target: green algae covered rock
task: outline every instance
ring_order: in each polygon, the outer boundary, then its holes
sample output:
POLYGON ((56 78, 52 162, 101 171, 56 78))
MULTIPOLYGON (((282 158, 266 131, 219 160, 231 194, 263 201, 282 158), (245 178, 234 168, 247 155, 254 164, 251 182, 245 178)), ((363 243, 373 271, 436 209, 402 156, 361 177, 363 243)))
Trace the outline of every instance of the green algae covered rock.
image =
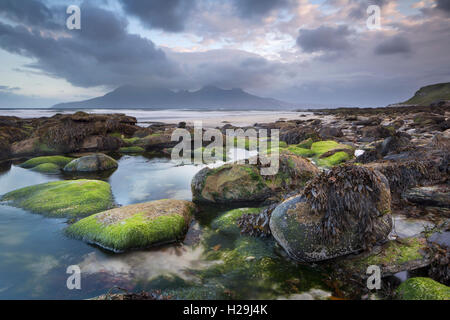
POLYGON ((178 200, 159 200, 151 202, 126 206, 99 213, 83 219, 68 227, 67 234, 73 237, 115 252, 121 252, 132 249, 143 248, 166 243, 174 242, 183 238, 191 220, 195 208, 194 204, 188 201, 178 200))
POLYGON ((230 210, 214 220, 211 225, 212 228, 217 230, 222 233, 227 234, 239 234, 240 230, 237 224, 237 220, 244 214, 256 214, 260 212, 263 208, 242 208, 238 209, 230 210))
POLYGON ((66 217, 80 217, 95 213, 112 208, 114 204, 112 197, 111 189, 109 184, 105 182, 96 180, 70 180, 66 181, 58 181, 31 186, 16 190, 6 194, 1 199, 1 201, 7 201, 10 205, 14 206, 37 213, 43 214, 48 216, 61 218, 66 217))
POLYGON ((444 285, 429 278, 421 277, 417 277, 415 278, 411 278, 402 283, 396 290, 397 297, 402 300, 450 300, 450 287, 444 285))
POLYGON ((132 146, 128 147, 123 147, 119 149, 119 152, 124 153, 141 153, 145 152, 145 149, 141 147, 137 146, 132 146))
POLYGON ((27 161, 20 165, 20 167, 28 169, 34 168, 40 165, 45 164, 52 164, 58 166, 58 168, 62 168, 67 165, 67 164, 73 160, 73 158, 66 157, 62 156, 45 156, 41 157, 38 157, 27 160, 27 161))
POLYGON ((64 167, 64 171, 69 172, 95 172, 116 169, 118 165, 117 161, 110 157, 104 154, 98 153, 99 154, 94 154, 82 157, 74 160, 69 163, 64 167))
POLYGON ((317 160, 317 164, 320 166, 327 167, 331 167, 341 163, 345 162, 351 158, 351 157, 347 152, 339 151, 330 156, 323 158, 321 158, 317 160))
POLYGON ((191 185, 194 201, 202 202, 223 203, 246 203, 263 201, 274 196, 278 196, 283 193, 300 189, 319 172, 318 168, 308 160, 300 156, 282 152, 279 156, 279 170, 273 175, 262 175, 260 165, 240 164, 236 163, 228 164, 213 169, 205 168, 198 172, 192 181, 191 185))
POLYGON ((49 174, 57 174, 61 172, 61 168, 58 165, 50 163, 43 163, 31 169, 33 171, 49 174))

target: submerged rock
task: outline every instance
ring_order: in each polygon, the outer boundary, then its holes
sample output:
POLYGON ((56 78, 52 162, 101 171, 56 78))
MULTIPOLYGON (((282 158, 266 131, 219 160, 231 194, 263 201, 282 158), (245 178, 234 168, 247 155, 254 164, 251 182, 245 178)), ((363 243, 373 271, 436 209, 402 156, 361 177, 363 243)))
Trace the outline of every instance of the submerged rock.
POLYGON ((372 170, 356 166, 343 166, 334 168, 327 173, 322 173, 309 183, 302 194, 294 197, 282 203, 273 211, 270 222, 270 229, 275 238, 291 257, 298 261, 309 262, 325 260, 344 255, 361 250, 381 242, 385 242, 392 228, 392 218, 390 212, 390 196, 388 184, 384 176, 372 170))
POLYGON ((151 202, 126 206, 99 213, 83 219, 70 226, 67 230, 67 234, 73 237, 102 247, 117 252, 121 252, 132 249, 143 248, 161 244, 174 242, 183 238, 191 221, 192 215, 195 209, 194 204, 188 201, 178 200, 160 200, 151 202))
POLYGON ((417 277, 415 278, 411 278, 402 283, 397 289, 396 292, 398 299, 405 300, 450 300, 450 287, 444 285, 429 278, 421 277, 417 277))
POLYGON ((261 175, 261 165, 239 164, 235 163, 231 164, 227 164, 215 169, 206 168, 202 169, 193 179, 191 185, 194 201, 202 202, 223 203, 232 203, 259 202, 287 191, 297 190, 318 173, 317 167, 308 160, 296 155, 283 153, 280 154, 279 171, 274 175, 261 175))
POLYGON ((86 156, 73 160, 64 167, 64 171, 69 172, 95 172, 116 169, 118 165, 117 161, 110 157, 103 154, 100 153, 86 156))
POLYGON ((4 195, 0 201, 7 201, 10 205, 25 209, 36 213, 40 213, 48 216, 61 218, 66 217, 80 217, 95 213, 112 208, 114 204, 111 191, 110 185, 106 182, 94 180, 71 180, 67 181, 58 181, 27 187, 13 191, 4 195))
POLYGON ((263 209, 259 208, 240 208, 238 209, 230 210, 214 220, 211 225, 212 228, 222 233, 227 234, 239 234, 240 230, 238 224, 238 220, 244 215, 256 215, 263 209))

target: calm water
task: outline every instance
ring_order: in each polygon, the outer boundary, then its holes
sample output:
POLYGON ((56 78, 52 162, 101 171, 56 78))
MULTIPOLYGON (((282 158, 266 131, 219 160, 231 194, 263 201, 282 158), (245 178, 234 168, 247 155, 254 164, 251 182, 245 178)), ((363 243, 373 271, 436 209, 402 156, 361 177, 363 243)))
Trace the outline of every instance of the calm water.
MULTIPOLYGON (((122 254, 113 254, 65 236, 63 232, 67 224, 66 220, 49 218, 5 205, 0 205, 0 299, 71 299, 90 298, 107 292, 116 285, 134 291, 157 289, 167 291, 183 288, 187 293, 194 286, 208 287, 212 292, 236 289, 236 298, 274 298, 292 293, 307 292, 311 289, 319 287, 324 288, 319 275, 305 267, 296 266, 287 260, 274 248, 272 242, 257 239, 253 244, 267 249, 280 266, 280 275, 287 272, 281 269, 289 267, 290 273, 294 269, 295 289, 284 289, 285 278, 262 283, 252 280, 251 271, 230 272, 224 275, 215 273, 213 267, 223 262, 209 258, 207 253, 232 248, 245 237, 219 235, 211 232, 210 222, 226 210, 215 208, 203 208, 192 224, 184 243, 122 254), (81 290, 68 290, 66 286, 66 268, 70 265, 80 265, 82 272, 81 290)), ((166 198, 191 200, 190 183, 192 178, 203 167, 194 165, 175 166, 169 159, 157 156, 116 156, 119 162, 119 169, 105 176, 91 176, 110 182, 116 202, 121 205, 143 202, 166 198)), ((78 178, 64 175, 47 175, 20 168, 13 164, 3 164, 0 168, 0 194, 30 185, 57 180, 78 178)), ((202 297, 215 298, 213 293, 202 297)))

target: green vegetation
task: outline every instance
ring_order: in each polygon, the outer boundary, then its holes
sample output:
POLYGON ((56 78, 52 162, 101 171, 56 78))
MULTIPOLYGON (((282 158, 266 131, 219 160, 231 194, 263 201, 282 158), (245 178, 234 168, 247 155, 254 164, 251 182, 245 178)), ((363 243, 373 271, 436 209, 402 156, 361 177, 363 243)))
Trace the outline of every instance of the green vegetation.
POLYGON ((74 159, 72 158, 61 156, 44 156, 42 157, 38 157, 30 159, 27 161, 21 164, 20 167, 28 169, 33 168, 39 165, 44 164, 52 164, 56 165, 60 168, 62 168, 74 159))
POLYGON ((351 149, 351 147, 347 145, 343 144, 339 144, 338 142, 331 140, 327 140, 325 141, 320 141, 312 143, 311 148, 311 150, 316 154, 314 155, 319 156, 329 151, 336 149, 342 149, 344 148, 351 149))
POLYGON ((429 278, 421 277, 417 277, 415 278, 411 278, 402 283, 397 289, 396 292, 399 299, 406 300, 450 300, 450 287, 444 285, 429 278))
POLYGON ((349 154, 345 152, 341 151, 337 152, 331 156, 320 159, 317 160, 317 164, 320 166, 325 167, 331 167, 344 162, 350 159, 351 158, 349 154))
POLYGON ((141 153, 145 152, 145 149, 141 147, 136 146, 133 146, 129 147, 123 147, 119 149, 119 152, 124 153, 141 153))
POLYGON ((31 170, 34 171, 42 173, 51 174, 57 174, 61 172, 61 168, 58 165, 50 163, 44 163, 32 168, 31 170))
POLYGON ((263 208, 241 208, 239 209, 235 209, 227 212, 215 219, 212 223, 211 227, 216 230, 225 234, 234 234, 239 235, 240 231, 239 227, 237 225, 237 220, 244 214, 258 214, 263 208))
POLYGON ((132 146, 136 144, 140 141, 140 138, 136 137, 131 137, 133 138, 123 138, 122 140, 128 145, 132 146))
POLYGON ((417 91, 413 97, 402 103, 405 104, 428 105, 435 101, 442 100, 450 100, 450 82, 445 83, 441 83, 422 87, 417 91))
POLYGON ((315 155, 314 151, 310 150, 311 149, 304 148, 297 146, 293 145, 288 147, 287 150, 296 155, 297 155, 305 157, 312 157, 315 155))
POLYGON ((23 209, 53 217, 80 217, 99 212, 113 207, 113 200, 110 185, 106 182, 94 180, 71 180, 67 181, 59 181, 36 185, 16 190, 6 194, 1 199, 1 201, 8 201, 12 205, 23 209))

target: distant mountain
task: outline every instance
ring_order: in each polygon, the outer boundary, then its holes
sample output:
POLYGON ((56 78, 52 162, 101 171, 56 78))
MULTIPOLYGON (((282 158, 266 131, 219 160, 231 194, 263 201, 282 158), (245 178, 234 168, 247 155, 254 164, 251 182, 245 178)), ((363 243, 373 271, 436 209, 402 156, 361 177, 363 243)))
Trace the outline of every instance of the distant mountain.
POLYGON ((428 105, 436 101, 443 100, 450 100, 450 82, 446 83, 442 83, 431 85, 425 86, 419 89, 412 98, 411 98, 401 104, 416 105, 428 105))
POLYGON ((83 108, 106 108, 110 109, 133 108, 200 108, 204 109, 211 108, 238 109, 258 109, 281 108, 292 108, 296 105, 270 98, 263 98, 248 93, 239 88, 227 90, 211 86, 207 86, 197 91, 180 91, 176 92, 168 89, 158 88, 151 88, 126 85, 120 87, 104 96, 77 102, 61 103, 53 106, 53 108, 68 108, 72 109, 83 108))

